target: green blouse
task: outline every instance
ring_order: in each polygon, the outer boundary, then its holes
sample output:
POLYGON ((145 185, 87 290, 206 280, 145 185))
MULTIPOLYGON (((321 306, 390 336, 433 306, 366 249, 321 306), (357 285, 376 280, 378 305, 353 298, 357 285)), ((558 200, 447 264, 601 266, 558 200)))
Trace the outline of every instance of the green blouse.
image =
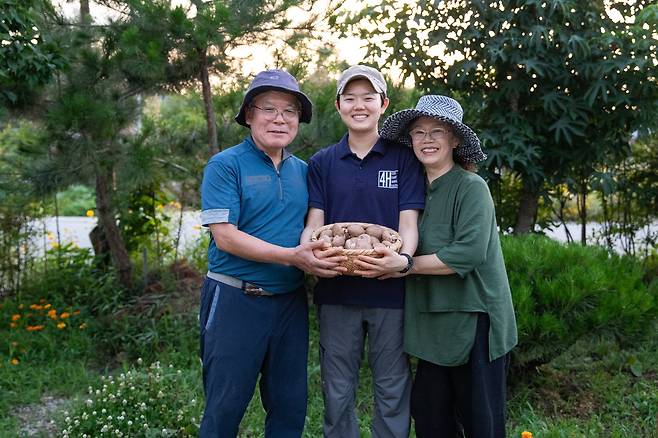
POLYGON ((477 321, 477 312, 486 312, 490 318, 489 341, 489 357, 491 361, 510 351, 517 344, 517 331, 512 300, 496 223, 493 201, 486 182, 479 176, 456 165, 450 171, 433 181, 427 189, 425 210, 419 220, 419 243, 416 255, 436 254, 441 261, 454 270, 456 274, 446 275, 414 275, 407 277, 405 301, 405 350, 412 355, 433 363, 445 366, 457 366, 467 362, 474 340, 477 321))

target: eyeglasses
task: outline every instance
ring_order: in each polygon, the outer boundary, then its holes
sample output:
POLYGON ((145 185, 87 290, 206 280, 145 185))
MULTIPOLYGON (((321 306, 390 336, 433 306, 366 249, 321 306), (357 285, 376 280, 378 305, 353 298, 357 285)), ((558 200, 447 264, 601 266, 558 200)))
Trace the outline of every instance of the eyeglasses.
POLYGON ((411 129, 410 135, 413 141, 417 142, 424 141, 427 135, 429 134, 430 139, 435 141, 445 139, 452 131, 447 129, 441 128, 435 128, 428 132, 424 130, 420 129, 411 129))
POLYGON ((263 112, 266 120, 271 121, 275 120, 280 113, 286 122, 292 122, 298 120, 300 112, 299 110, 292 108, 287 108, 283 110, 279 110, 272 106, 261 107, 254 105, 250 106, 263 112))

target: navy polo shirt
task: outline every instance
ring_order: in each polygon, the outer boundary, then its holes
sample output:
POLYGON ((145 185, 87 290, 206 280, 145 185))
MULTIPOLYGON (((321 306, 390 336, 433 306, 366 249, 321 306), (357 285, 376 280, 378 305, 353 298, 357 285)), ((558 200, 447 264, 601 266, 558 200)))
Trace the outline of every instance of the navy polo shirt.
MULTIPOLYGON (((363 222, 379 224, 398 230, 399 222, 399 212, 405 210, 420 210, 424 209, 425 179, 421 166, 410 148, 381 138, 362 160, 349 149, 347 134, 339 142, 321 150, 310 158, 308 172, 309 206, 323 210, 326 224, 338 222, 363 222)), ((315 302, 319 304, 336 304, 388 308, 402 308, 404 300, 404 279, 393 279, 381 280, 350 276, 340 276, 329 279, 320 278, 315 289, 315 302)))
MULTIPOLYGON (((272 244, 284 247, 298 246, 308 205, 308 194, 306 185, 307 173, 307 164, 284 150, 283 158, 277 170, 272 161, 263 151, 258 149, 250 137, 241 143, 217 154, 210 159, 205 168, 201 189, 202 208, 201 219, 204 226, 216 223, 231 223, 244 232, 272 244)), ((276 293, 291 292, 303 285, 304 273, 293 266, 247 260, 218 249, 211 235, 208 253, 208 265, 210 271, 235 277, 276 293)))

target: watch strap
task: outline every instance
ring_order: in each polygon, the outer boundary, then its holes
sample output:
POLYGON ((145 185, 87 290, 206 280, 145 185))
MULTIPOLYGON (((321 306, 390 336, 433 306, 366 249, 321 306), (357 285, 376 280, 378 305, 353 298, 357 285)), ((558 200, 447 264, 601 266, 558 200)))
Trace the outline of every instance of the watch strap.
POLYGON ((411 255, 404 253, 400 253, 400 255, 406 258, 408 262, 407 266, 398 273, 407 273, 413 266, 413 258, 411 255))

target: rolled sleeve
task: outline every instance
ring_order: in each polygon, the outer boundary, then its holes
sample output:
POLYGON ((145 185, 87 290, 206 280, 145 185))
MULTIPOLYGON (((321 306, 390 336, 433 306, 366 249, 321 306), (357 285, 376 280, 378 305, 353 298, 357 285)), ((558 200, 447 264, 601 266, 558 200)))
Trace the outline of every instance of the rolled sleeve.
POLYGON ((209 209, 201 212, 201 225, 206 226, 216 223, 229 223, 229 209, 209 209))
POLYGON ((237 226, 240 215, 240 184, 238 167, 229 160, 217 155, 206 166, 201 187, 201 200, 202 206, 201 219, 202 225, 207 226, 214 223, 230 223, 237 226))
POLYGON ((453 240, 447 245, 437 250, 436 255, 442 262, 455 271, 461 278, 485 262, 495 218, 493 201, 485 182, 483 181, 469 185, 463 197, 463 202, 459 206, 455 223, 453 240))

